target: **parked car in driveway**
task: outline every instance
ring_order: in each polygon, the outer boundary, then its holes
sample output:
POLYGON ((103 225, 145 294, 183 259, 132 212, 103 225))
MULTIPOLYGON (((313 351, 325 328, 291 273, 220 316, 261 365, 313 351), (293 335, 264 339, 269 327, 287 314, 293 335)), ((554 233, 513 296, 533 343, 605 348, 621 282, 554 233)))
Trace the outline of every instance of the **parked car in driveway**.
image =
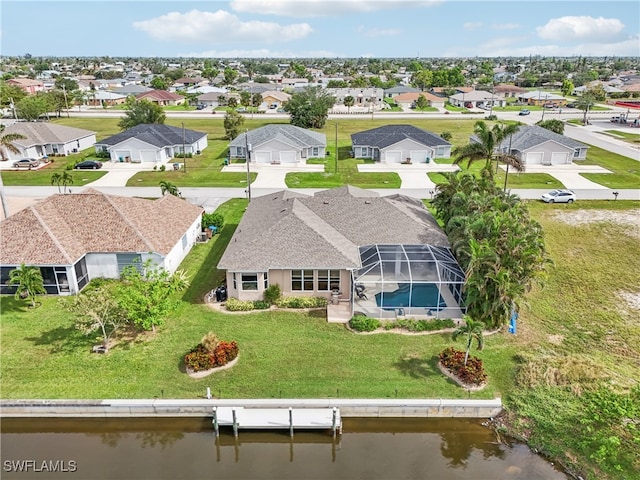
POLYGON ((16 168, 30 168, 37 167, 40 163, 41 162, 37 159, 31 158, 24 158, 13 163, 13 167, 16 168))
POLYGON ((87 160, 77 163, 74 168, 77 169, 99 169, 102 167, 102 163, 98 161, 88 160, 87 160))
POLYGON ((542 195, 541 199, 546 203, 572 203, 577 200, 576 195, 573 191, 565 189, 556 189, 542 195))
POLYGON ((528 115, 530 114, 530 110, 526 109, 522 109, 519 113, 520 116, 528 115))

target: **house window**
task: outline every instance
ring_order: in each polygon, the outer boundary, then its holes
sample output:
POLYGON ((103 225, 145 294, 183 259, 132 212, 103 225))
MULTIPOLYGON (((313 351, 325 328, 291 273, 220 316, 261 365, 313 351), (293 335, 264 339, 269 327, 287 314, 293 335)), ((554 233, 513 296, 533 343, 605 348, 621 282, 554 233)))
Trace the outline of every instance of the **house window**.
POLYGON ((368 157, 369 155, 369 147, 362 147, 362 157, 368 157))
POLYGON ((292 291, 313 291, 314 283, 314 279, 313 270, 292 270, 291 276, 292 286, 292 291))
POLYGON ((233 273, 232 275, 232 279, 233 289, 236 290, 237 290, 237 284, 236 273, 233 273))
POLYGON ((143 267, 142 258, 140 254, 116 254, 118 270, 119 275, 121 275, 124 269, 128 266, 134 266, 142 275, 143 271, 143 267))
POLYGON ((263 287, 265 289, 267 289, 269 285, 268 282, 268 274, 269 273, 265 272, 263 278, 264 282, 263 287))
POLYGON ((241 283, 243 292, 248 290, 253 291, 258 290, 258 275, 254 273, 250 274, 246 274, 242 273, 241 276, 241 283))
POLYGON ((340 289, 340 270, 318 270, 318 291, 331 291, 340 289))
POLYGON ((244 156, 243 149, 243 147, 239 146, 237 147, 236 148, 236 156, 240 157, 244 156))
POLYGON ((318 147, 313 147, 312 150, 312 155, 313 157, 317 157, 319 155, 319 151, 318 147))
POLYGON ((80 261, 76 263, 74 267, 77 281, 78 285, 78 290, 82 290, 82 289, 88 282, 88 274, 85 257, 83 257, 80 261))
POLYGON ((185 233, 182 237, 182 245, 183 249, 186 249, 188 244, 187 236, 185 233))

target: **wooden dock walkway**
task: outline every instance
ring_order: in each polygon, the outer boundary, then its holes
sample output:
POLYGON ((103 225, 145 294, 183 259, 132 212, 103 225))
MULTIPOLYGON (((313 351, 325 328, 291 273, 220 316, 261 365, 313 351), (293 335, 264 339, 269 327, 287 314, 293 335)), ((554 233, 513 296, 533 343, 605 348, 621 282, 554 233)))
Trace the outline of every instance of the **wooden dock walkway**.
POLYGON ((219 435, 219 426, 232 426, 234 430, 234 435, 238 436, 238 429, 289 429, 291 437, 295 429, 322 429, 331 430, 334 435, 341 432, 341 416, 338 408, 256 408, 234 407, 213 407, 213 424, 216 435, 219 435))

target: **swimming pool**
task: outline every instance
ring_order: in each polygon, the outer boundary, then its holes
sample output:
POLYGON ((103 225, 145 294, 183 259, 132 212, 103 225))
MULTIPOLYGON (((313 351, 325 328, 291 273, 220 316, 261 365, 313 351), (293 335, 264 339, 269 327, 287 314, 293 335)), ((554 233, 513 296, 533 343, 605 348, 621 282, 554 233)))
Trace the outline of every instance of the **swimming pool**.
POLYGON ((387 310, 392 310, 401 307, 420 307, 435 310, 440 310, 447 307, 446 303, 438 291, 437 285, 426 283, 416 283, 412 285, 408 283, 402 283, 398 289, 392 292, 379 293, 375 295, 377 306, 387 310), (410 291, 412 287, 412 294, 410 299, 410 291))

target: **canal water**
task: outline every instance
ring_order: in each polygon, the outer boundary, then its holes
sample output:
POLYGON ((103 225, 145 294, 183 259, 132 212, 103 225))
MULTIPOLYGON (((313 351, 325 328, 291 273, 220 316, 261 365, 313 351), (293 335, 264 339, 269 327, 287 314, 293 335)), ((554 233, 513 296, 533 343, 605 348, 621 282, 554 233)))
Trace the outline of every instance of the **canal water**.
POLYGON ((1 439, 2 479, 107 479, 130 480, 199 479, 358 480, 446 479, 493 480, 564 480, 569 478, 522 444, 501 441, 491 429, 484 427, 479 419, 343 419, 343 433, 334 438, 331 432, 296 432, 292 440, 287 432, 253 432, 241 430, 236 439, 231 431, 222 430, 219 439, 215 436, 209 419, 6 419, 0 421, 1 439))

